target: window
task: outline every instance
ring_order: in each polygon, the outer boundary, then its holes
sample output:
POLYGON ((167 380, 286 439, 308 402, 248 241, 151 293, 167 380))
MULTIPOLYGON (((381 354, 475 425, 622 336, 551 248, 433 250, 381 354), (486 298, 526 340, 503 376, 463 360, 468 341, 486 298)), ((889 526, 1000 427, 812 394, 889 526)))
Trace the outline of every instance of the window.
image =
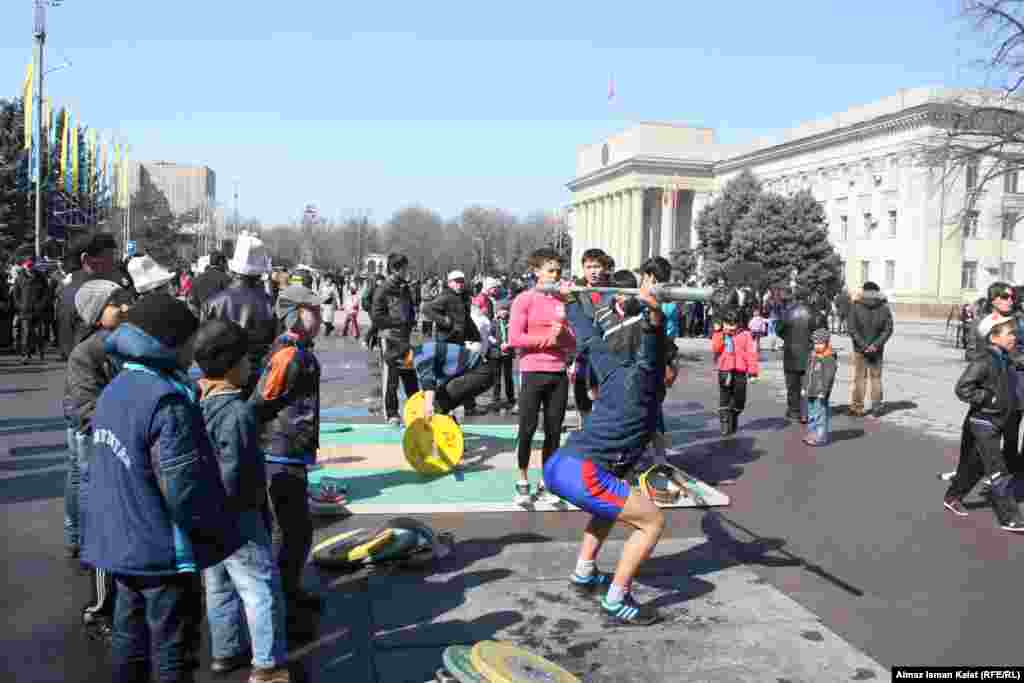
POLYGON ((897 210, 893 209, 888 211, 889 226, 889 230, 888 237, 896 237, 897 231, 897 210))
POLYGON ((1003 214, 1002 237, 1001 235, 1002 240, 1011 241, 1015 241, 1015 227, 1018 220, 1018 212, 1006 212, 1003 214))
POLYGON ((978 162, 969 162, 966 168, 966 176, 965 180, 966 188, 969 191, 973 190, 977 187, 978 175, 978 162))
POLYGON ((894 260, 887 260, 885 263, 885 272, 884 287, 887 289, 893 289, 895 285, 895 279, 896 265, 894 260))
POLYGON ((1015 170, 1006 173, 1003 177, 1004 181, 1004 192, 1013 194, 1018 193, 1018 172, 1015 170))
POLYGON ((1015 282, 1015 262, 1002 262, 1000 269, 1000 279, 1004 282, 1011 283, 1011 284, 1015 282))
POLYGON ((874 220, 870 212, 865 212, 863 215, 864 235, 865 239, 870 237, 870 233, 873 228, 875 224, 874 220))
POLYGON ((977 261, 966 261, 962 263, 961 286, 962 289, 976 289, 977 261))
POLYGON ((862 283, 870 280, 870 261, 864 260, 861 263, 861 279, 862 283))
POLYGON ((848 240, 849 227, 848 222, 848 216, 842 215, 840 218, 840 239, 844 242, 848 240))
POLYGON ((964 230, 964 238, 978 238, 978 231, 979 215, 977 211, 969 211, 965 217, 964 230))

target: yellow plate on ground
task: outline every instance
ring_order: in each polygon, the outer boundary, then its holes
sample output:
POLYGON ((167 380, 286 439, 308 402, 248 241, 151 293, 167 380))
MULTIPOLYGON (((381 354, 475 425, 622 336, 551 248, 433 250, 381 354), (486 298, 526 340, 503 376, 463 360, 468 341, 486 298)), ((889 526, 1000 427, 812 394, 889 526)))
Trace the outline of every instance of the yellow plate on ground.
POLYGON ((464 441, 461 429, 449 416, 434 415, 429 426, 423 417, 414 421, 405 431, 403 438, 403 450, 407 461, 413 469, 420 473, 432 475, 446 474, 454 469, 462 459, 464 450, 464 441))
POLYGON ((561 667, 544 658, 505 642, 482 641, 474 645, 471 652, 471 659, 475 668, 493 683, 532 683, 538 681, 549 683, 580 683, 580 679, 561 667))
POLYGON ((403 418, 404 424, 407 428, 417 419, 423 417, 425 404, 424 391, 418 391, 406 399, 403 412, 403 418))

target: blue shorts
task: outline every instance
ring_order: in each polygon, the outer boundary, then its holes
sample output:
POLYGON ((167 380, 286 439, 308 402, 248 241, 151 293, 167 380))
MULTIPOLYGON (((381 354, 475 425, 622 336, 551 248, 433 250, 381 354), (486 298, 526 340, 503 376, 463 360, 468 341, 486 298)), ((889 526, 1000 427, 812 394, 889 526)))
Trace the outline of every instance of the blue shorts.
POLYGON ((603 519, 614 521, 621 512, 630 493, 629 484, 594 462, 576 456, 561 449, 553 454, 544 465, 543 474, 546 487, 552 492, 583 510, 603 519))

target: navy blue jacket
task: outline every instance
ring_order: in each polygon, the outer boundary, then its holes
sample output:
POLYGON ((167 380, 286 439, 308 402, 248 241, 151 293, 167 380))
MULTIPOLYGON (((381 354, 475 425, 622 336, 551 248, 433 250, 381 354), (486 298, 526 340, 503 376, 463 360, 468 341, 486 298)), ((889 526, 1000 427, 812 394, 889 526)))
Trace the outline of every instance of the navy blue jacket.
POLYGON ((86 528, 83 561, 108 571, 132 575, 169 575, 200 570, 218 563, 241 546, 237 515, 227 513, 227 499, 212 446, 205 430, 202 413, 186 376, 176 368, 174 352, 133 325, 123 324, 107 338, 106 350, 125 362, 122 370, 101 393, 93 419, 93 446, 87 504, 82 525, 86 528))
POLYGON ((221 477, 228 499, 228 508, 236 512, 262 510, 266 500, 266 468, 264 455, 260 447, 260 429, 252 405, 243 398, 241 388, 213 394, 200 401, 208 434, 215 451, 221 477))

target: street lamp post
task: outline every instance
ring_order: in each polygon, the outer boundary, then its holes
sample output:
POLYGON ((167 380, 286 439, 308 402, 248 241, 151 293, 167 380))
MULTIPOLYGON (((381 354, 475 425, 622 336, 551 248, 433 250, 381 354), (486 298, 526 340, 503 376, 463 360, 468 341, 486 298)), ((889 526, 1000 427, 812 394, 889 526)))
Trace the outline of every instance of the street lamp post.
POLYGON ((43 210, 42 176, 43 144, 43 126, 42 122, 43 108, 44 48, 46 25, 45 14, 46 0, 34 0, 35 5, 34 20, 35 55, 36 71, 36 126, 38 133, 38 138, 35 142, 37 149, 35 201, 35 256, 38 261, 42 256, 43 210))

